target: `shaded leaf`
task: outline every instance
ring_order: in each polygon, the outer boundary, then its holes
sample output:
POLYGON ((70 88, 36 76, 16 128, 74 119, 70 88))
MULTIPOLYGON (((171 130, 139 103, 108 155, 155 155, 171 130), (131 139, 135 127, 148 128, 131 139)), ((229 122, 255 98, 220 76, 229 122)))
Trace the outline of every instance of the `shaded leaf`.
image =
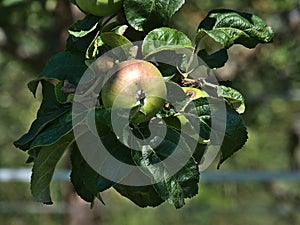
POLYGON ((96 136, 103 137, 110 134, 112 132, 111 123, 111 114, 110 110, 108 110, 101 108, 97 108, 94 110, 90 110, 87 115, 87 125, 92 133, 96 136), (96 123, 96 129, 98 130, 94 130, 92 124, 96 123))
POLYGON ((50 193, 50 183, 56 166, 59 160, 62 156, 66 149, 71 145, 74 140, 73 134, 70 134, 62 139, 54 145, 44 147, 40 149, 38 156, 34 159, 34 163, 32 171, 31 184, 31 190, 32 194, 36 201, 41 202, 45 204, 52 204, 50 193))
POLYGON ((155 207, 159 205, 164 202, 164 200, 160 198, 156 191, 152 185, 135 187, 137 186, 129 186, 118 184, 117 184, 113 186, 116 191, 118 192, 123 196, 129 199, 137 205, 141 207, 146 207, 148 206, 155 207))
POLYGON ((206 51, 206 50, 203 49, 198 52, 198 55, 211 69, 223 67, 227 61, 228 60, 228 56, 227 51, 226 49, 222 49, 209 55, 206 51))
POLYGON ((131 149, 129 148, 119 141, 119 140, 115 135, 115 134, 111 132, 105 136, 101 137, 100 136, 103 145, 110 154, 114 156, 116 159, 124 163, 132 165, 135 165, 135 163, 131 156, 131 149))
MULTIPOLYGON (((156 142, 155 139, 162 141, 159 145, 154 148, 149 145, 142 146, 138 149, 142 151, 133 151, 133 157, 137 165, 144 166, 148 170, 151 175, 149 178, 154 181, 154 187, 160 198, 167 201, 172 204, 177 208, 181 208, 184 204, 184 198, 193 196, 197 194, 198 189, 197 185, 199 180, 199 172, 195 161, 191 157, 186 164, 186 162, 182 162, 183 156, 188 157, 189 154, 192 154, 187 144, 184 140, 178 141, 181 137, 179 133, 167 127, 167 133, 163 140, 161 140, 163 138, 158 136, 152 140, 154 140, 153 144, 156 142), (172 165, 164 165, 167 167, 157 166, 157 163, 161 162, 164 164, 163 160, 169 157, 175 150, 179 152, 177 156, 172 156, 172 161, 181 167, 180 171, 173 175, 168 171, 172 171, 172 165)), ((141 130, 142 134, 146 133, 141 130)))
POLYGON ((34 97, 36 97, 36 93, 38 86, 40 82, 40 81, 38 78, 37 80, 33 80, 28 83, 27 85, 29 90, 30 90, 34 97))
POLYGON ((78 21, 69 28, 69 34, 75 37, 80 38, 85 36, 92 32, 96 29, 99 22, 100 18, 92 15, 88 15, 83 19, 78 21))
POLYGON ((63 107, 57 102, 54 90, 54 85, 51 83, 45 80, 41 80, 42 88, 42 93, 43 99, 40 107, 37 113, 37 118, 33 122, 28 132, 21 137, 21 138, 14 142, 14 145, 19 148, 23 150, 28 150, 30 147, 31 143, 36 137, 48 124, 64 114, 69 110, 70 110, 70 106, 65 106, 63 107))
POLYGON ((199 122, 199 131, 200 131, 199 135, 202 140, 208 140, 210 139, 211 127, 211 107, 213 107, 213 104, 209 102, 207 98, 199 98, 195 100, 194 100, 184 109, 186 114, 192 114, 192 116, 195 112, 198 116, 199 122))
POLYGON ((222 163, 237 151, 243 147, 243 146, 246 142, 248 138, 248 135, 247 130, 240 116, 235 110, 230 107, 227 107, 227 118, 226 129, 224 138, 223 142, 221 146, 221 156, 219 161, 218 168, 219 168, 222 163))
MULTIPOLYGON (((64 88, 64 82, 60 82, 56 85, 55 86, 55 94, 58 102, 61 104, 71 103, 73 99, 74 95, 75 94, 67 93, 64 91, 65 86, 64 88)), ((75 88, 74 86, 74 90, 75 92, 75 88)))
POLYGON ((175 178, 179 184, 184 198, 190 198, 198 194, 198 188, 199 176, 200 176, 198 168, 196 162, 192 159, 191 158, 185 166, 185 167, 175 174, 175 178))
MULTIPOLYGON (((220 147, 221 156, 220 161, 218 167, 235 152, 242 148, 247 140, 247 131, 242 119, 240 115, 230 106, 226 103, 226 109, 225 114, 226 121, 223 121, 223 115, 217 116, 214 117, 214 129, 212 129, 212 124, 211 120, 212 108, 215 108, 214 103, 209 103, 207 99, 201 98, 193 101, 195 109, 186 107, 187 112, 190 110, 196 110, 200 120, 200 137, 206 140, 210 140, 208 146, 217 144, 212 142, 214 140, 218 140, 218 136, 220 135, 220 131, 225 132, 223 141, 220 147)), ((197 155, 197 161, 200 160, 199 156, 203 155, 203 152, 207 146, 199 144, 196 149, 195 155, 197 155)))
POLYGON ((72 122, 72 111, 68 111, 68 112, 64 114, 58 118, 47 125, 44 130, 37 135, 33 141, 30 146, 31 149, 34 148, 46 146, 50 146, 54 144, 60 139, 64 137, 66 135, 72 132, 73 125, 72 122))
POLYGON ((41 78, 45 77, 46 78, 52 78, 60 80, 60 81, 67 80, 71 83, 75 85, 77 85, 85 71, 86 71, 87 67, 85 64, 85 59, 83 55, 81 54, 74 54, 70 52, 66 51, 63 51, 58 53, 51 58, 46 65, 40 75, 41 78))
POLYGON ((82 156, 79 150, 77 145, 75 145, 71 153, 71 157, 72 171, 70 177, 75 190, 81 198, 88 202, 94 203, 93 202, 96 197, 102 201, 101 197, 99 193, 111 187, 114 183, 106 179, 101 176, 89 166, 82 156))
POLYGON ((80 52, 84 54, 92 41, 95 37, 98 31, 97 27, 98 27, 100 21, 100 17, 97 17, 92 15, 88 15, 83 19, 78 21, 69 28, 69 32, 70 34, 67 40, 66 49, 67 51, 76 52, 80 52))
POLYGON ((191 115, 183 113, 178 113, 173 116, 168 117, 164 118, 164 120, 168 126, 168 127, 172 128, 176 130, 182 134, 184 134, 195 140, 197 142, 203 143, 206 141, 199 137, 200 127, 198 128, 194 126, 200 125, 198 120, 200 120, 194 116, 196 115, 191 115))

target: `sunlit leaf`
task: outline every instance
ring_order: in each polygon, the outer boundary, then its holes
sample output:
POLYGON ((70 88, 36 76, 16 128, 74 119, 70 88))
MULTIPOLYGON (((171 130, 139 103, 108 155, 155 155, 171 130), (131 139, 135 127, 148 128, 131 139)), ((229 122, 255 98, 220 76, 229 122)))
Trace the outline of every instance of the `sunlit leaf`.
POLYGON ((251 14, 224 9, 219 9, 215 10, 212 10, 207 16, 200 24, 198 28, 198 32, 196 42, 197 44, 206 34, 227 49, 234 44, 241 44, 249 48, 253 48, 259 43, 271 43, 274 37, 274 34, 270 26, 267 25, 266 22, 259 17, 251 14))
POLYGON ((216 88, 218 88, 217 93, 218 91, 218 96, 225 98, 225 99, 229 105, 239 113, 244 113, 245 109, 245 103, 244 98, 241 93, 234 89, 230 87, 226 87, 226 86, 221 85, 216 88))
POLYGON ((164 27, 162 28, 158 28, 148 33, 143 42, 142 49, 143 54, 146 58, 147 57, 158 52, 163 51, 169 50, 173 51, 187 49, 193 49, 193 45, 191 40, 183 33, 182 32, 172 28, 164 27))
POLYGON ((135 29, 139 31, 144 31, 142 30, 148 31, 155 28, 167 25, 172 16, 181 8, 185 1, 183 0, 174 1, 170 0, 153 0, 149 1, 139 0, 124 0, 124 9, 127 20, 131 26, 135 29))

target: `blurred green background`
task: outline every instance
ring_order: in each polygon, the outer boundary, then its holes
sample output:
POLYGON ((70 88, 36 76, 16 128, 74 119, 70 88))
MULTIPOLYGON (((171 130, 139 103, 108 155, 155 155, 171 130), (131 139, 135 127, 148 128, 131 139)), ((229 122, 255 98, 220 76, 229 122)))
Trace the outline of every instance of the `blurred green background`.
MULTIPOLYGON (((245 146, 222 166, 220 172, 225 171, 296 171, 300 169, 300 22, 300 2, 296 0, 237 0, 233 1, 219 0, 187 0, 185 5, 172 21, 172 26, 185 32, 193 39, 199 23, 212 8, 228 8, 253 13, 265 19, 275 32, 274 44, 260 45, 251 50, 238 45, 229 50, 230 59, 223 68, 215 72, 220 80, 232 80, 234 88, 242 92, 246 99, 246 112, 243 116, 249 132, 249 139, 245 146)), ((43 206, 33 201, 28 182, 0 182, 0 223, 9 225, 38 224, 48 225, 57 224, 123 224, 138 225, 159 224, 211 225, 209 224, 228 225, 278 224, 287 225, 300 224, 300 180, 288 181, 277 180, 261 182, 250 181, 244 182, 231 181, 221 182, 204 181, 200 183, 198 196, 188 201, 184 209, 176 210, 166 203, 155 209, 140 209, 131 202, 112 191, 102 194, 107 206, 97 203, 91 211, 88 205, 75 196, 69 182, 53 182, 52 189, 55 202, 54 206, 43 206)), ((76 20, 84 16, 67 0, 0 0, 0 168, 31 168, 25 164, 27 154, 15 148, 11 143, 28 130, 40 103, 39 97, 35 100, 25 85, 37 76, 49 58, 55 53, 63 49, 67 35, 67 28, 76 20)), ((60 166, 68 164, 68 157, 66 156, 60 166)), ((213 165, 209 170, 217 172, 213 165)))

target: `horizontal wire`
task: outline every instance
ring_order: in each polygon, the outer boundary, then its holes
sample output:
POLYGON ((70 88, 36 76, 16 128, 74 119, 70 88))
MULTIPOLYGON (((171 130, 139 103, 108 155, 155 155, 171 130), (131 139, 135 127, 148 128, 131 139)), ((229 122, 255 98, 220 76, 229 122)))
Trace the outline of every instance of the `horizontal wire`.
MULTIPOLYGON (((289 181, 300 181, 300 171, 203 171, 200 176, 200 180, 206 182, 243 182, 247 181, 260 182, 267 182, 280 180, 289 181)), ((31 169, 23 168, 16 169, 8 168, 0 168, 0 182, 29 182, 31 175, 31 169)), ((53 176, 53 181, 70 181, 70 170, 57 169, 53 176)))

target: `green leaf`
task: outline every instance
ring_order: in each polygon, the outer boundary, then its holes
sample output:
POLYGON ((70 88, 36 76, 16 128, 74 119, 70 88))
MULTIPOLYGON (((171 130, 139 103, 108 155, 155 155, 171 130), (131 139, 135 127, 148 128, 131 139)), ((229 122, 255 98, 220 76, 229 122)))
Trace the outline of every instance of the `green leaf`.
MULTIPOLYGON (((199 98, 197 99, 192 101, 192 104, 188 105, 185 109, 185 113, 196 113, 197 114, 200 121, 200 132, 199 136, 203 139, 205 140, 209 140, 210 139, 211 127, 211 107, 213 107, 213 103, 210 104, 209 100, 208 102, 208 98, 199 98), (190 111, 191 110, 192 110, 194 111, 190 111)), ((216 120, 218 119, 217 117, 216 120)))
MULTIPOLYGON (((154 165, 169 157, 176 148, 181 154, 191 154, 188 144, 183 140, 179 141, 180 138, 182 138, 179 133, 167 127, 167 131, 166 135, 160 144, 154 148, 149 145, 141 146, 139 149, 142 151, 132 151, 133 157, 137 165, 144 166, 148 170, 151 175, 150 179, 154 180, 154 187, 160 198, 167 201, 172 204, 177 208, 181 208, 184 204, 184 198, 191 197, 197 194, 198 190, 199 174, 198 168, 193 158, 190 158, 186 164, 182 166, 179 172, 172 176, 168 170, 171 168, 164 168, 154 165), (163 181, 160 180, 163 178, 163 181)), ((179 160, 183 159, 181 158, 177 158, 175 163, 179 165, 184 164, 179 160)), ((143 129, 139 131, 145 135, 145 131, 143 129)), ((161 139, 161 136, 156 138, 161 139)))
POLYGON ((51 58, 46 65, 40 75, 41 78, 45 77, 46 78, 52 78, 60 80, 60 81, 67 80, 71 83, 75 85, 77 85, 85 71, 86 71, 87 67, 85 64, 85 59, 83 55, 81 54, 74 54, 70 52, 66 51, 65 51, 58 53, 51 58))
POLYGON ((121 25, 117 26, 110 30, 116 34, 120 35, 124 35, 124 34, 128 28, 128 26, 126 25, 121 25))
POLYGON ((18 148, 22 149, 23 150, 27 150, 29 149, 32 142, 41 131, 50 123, 55 120, 59 117, 66 113, 70 109, 70 105, 66 106, 62 106, 57 102, 54 90, 54 85, 51 83, 45 80, 41 80, 42 88, 42 93, 43 99, 40 107, 37 113, 37 117, 35 121, 34 120, 28 132, 21 137, 21 138, 14 142, 14 145, 18 148))
MULTIPOLYGON (((64 82, 60 82, 56 85, 55 86, 55 94, 58 102, 61 104, 71 103, 74 97, 74 93, 70 94, 72 93, 67 93, 63 90, 64 86, 64 82)), ((75 86, 74 87, 75 89, 75 86)))
POLYGON ((93 131, 95 136, 104 137, 110 134, 111 134, 112 130, 111 125, 111 114, 110 110, 108 110, 101 108, 96 108, 94 112, 94 110, 90 110, 87 115, 87 125, 91 131, 92 133, 93 131), (97 131, 94 131, 92 126, 90 126, 94 123, 96 123, 96 127, 97 131))
POLYGON ((172 16, 181 8, 185 1, 183 0, 174 1, 172 0, 153 0, 149 1, 139 0, 124 0, 124 9, 126 18, 129 24, 135 29, 139 31, 148 31, 161 26, 167 25, 172 16))
MULTIPOLYGON (((91 59, 91 58, 95 58, 108 50, 122 46, 124 47, 124 51, 128 53, 128 48, 132 46, 131 42, 124 36, 123 35, 127 28, 127 26, 125 25, 115 27, 116 23, 113 23, 108 25, 99 31, 97 33, 95 37, 91 43, 90 44, 86 52, 86 58, 91 59)), ((124 52, 120 53, 124 55, 124 52)))
POLYGON ((89 166, 82 156, 79 150, 77 145, 75 145, 71 153, 71 157, 72 171, 70 177, 75 190, 81 198, 88 202, 94 203, 93 202, 96 197, 103 202, 99 193, 106 190, 111 187, 115 183, 106 179, 101 176, 89 166))
POLYGON ((23 0, 2 0, 2 2, 0 4, 4 7, 10 7, 14 5, 16 5, 20 3, 24 3, 27 1, 23 0))
POLYGON ((222 85, 217 87, 217 92, 219 97, 223 97, 229 105, 239 113, 244 113, 245 109, 245 103, 244 98, 241 93, 234 89, 230 87, 222 86, 222 85))
POLYGON ((113 29, 111 32, 98 32, 94 39, 90 44, 86 52, 86 58, 91 59, 91 58, 95 58, 105 52, 111 49, 113 49, 114 53, 116 55, 128 53, 130 48, 133 46, 131 42, 124 36, 119 33, 125 32, 126 28, 126 26, 120 26, 118 30, 118 28, 113 29))
POLYGON ((33 80, 28 83, 27 85, 29 90, 30 90, 34 97, 36 97, 36 93, 38 86, 40 82, 40 81, 38 78, 37 80, 33 80))
POLYGON ((268 43, 273 42, 274 34, 270 26, 267 25, 265 21, 258 17, 258 16, 246 13, 223 9, 219 9, 215 10, 212 10, 207 16, 200 24, 198 28, 198 33, 196 39, 197 46, 202 38, 207 35, 227 49, 234 44, 241 44, 248 48, 253 48, 259 43, 268 43))
MULTIPOLYGON (((196 110, 200 120, 200 137, 206 140, 210 140, 210 135, 218 135, 222 127, 220 126, 226 126, 223 141, 220 147, 221 155, 218 167, 235 152, 242 148, 247 140, 247 131, 245 126, 241 117, 231 106, 226 103, 226 124, 224 124, 222 117, 214 117, 215 125, 215 130, 212 129, 211 123, 211 119, 212 107, 214 107, 213 103, 209 103, 208 99, 200 98, 193 101, 192 109, 188 107, 186 109, 187 113, 190 110, 196 110)), ((197 155, 197 159, 198 163, 200 159, 199 157, 203 155, 203 151, 205 150, 206 146, 202 144, 199 144, 196 149, 195 155, 197 155)), ((215 144, 208 142, 208 148, 211 144, 215 144)))
POLYGON ((171 101, 176 107, 176 112, 171 112, 175 109, 171 108, 166 113, 162 112, 159 114, 164 120, 168 127, 174 129, 179 132, 185 139, 190 149, 194 149, 193 156, 197 163, 200 163, 209 142, 210 134, 210 123, 211 113, 209 104, 206 98, 200 96, 197 100, 191 101, 184 92, 182 88, 175 88, 173 84, 167 82, 168 97, 171 101), (199 131, 198 135, 195 131, 199 131))
POLYGON ((207 142, 200 137, 199 136, 199 132, 197 128, 195 128, 193 124, 197 125, 199 122, 195 120, 199 120, 193 115, 191 115, 184 113, 178 113, 173 116, 168 117, 164 118, 164 120, 168 126, 168 127, 172 128, 191 138, 195 140, 194 141, 201 143, 205 143, 207 142))
MULTIPOLYGON (((185 167, 175 174, 174 179, 175 180, 176 180, 179 185, 180 190, 182 193, 184 198, 190 198, 198 194, 198 190, 199 176, 200 176, 198 168, 196 162, 191 158, 185 166, 185 167)), ((172 185, 172 182, 169 183, 172 185)))
POLYGON ((91 42, 92 42, 96 35, 98 31, 97 27, 101 21, 100 17, 97 17, 92 15, 88 15, 83 19, 78 21, 69 28, 69 32, 70 34, 68 40, 67 38, 66 50, 68 51, 75 52, 79 52, 83 54, 85 54, 85 53, 91 42))
POLYGON ((37 135, 33 141, 30 146, 30 149, 37 148, 37 147, 50 146, 54 144, 60 139, 67 135, 67 134, 71 133, 73 127, 72 120, 72 112, 71 110, 69 111, 47 125, 47 126, 44 130, 37 135))
POLYGON ((46 204, 52 204, 50 193, 50 184, 56 166, 59 160, 62 156, 66 149, 73 143, 74 139, 73 134, 70 134, 62 139, 54 145, 44 147, 40 149, 38 156, 34 159, 34 163, 32 171, 31 184, 31 191, 34 198, 39 202, 46 204))
MULTIPOLYGON (((131 42, 124 36, 123 35, 126 30, 128 26, 127 25, 117 26, 116 28, 116 24, 120 24, 116 22, 115 23, 111 23, 101 29, 101 32, 99 31, 92 42, 90 44, 86 52, 86 58, 90 59, 95 58, 111 49, 111 48, 115 48, 124 45, 124 51, 127 52, 128 50, 128 46, 131 46, 131 42)), ((124 52, 120 53, 124 55, 124 52)))
POLYGON ((119 46, 127 45, 131 45, 131 43, 125 36, 112 32, 103 32, 105 33, 101 33, 101 35, 100 35, 103 42, 112 48, 121 47, 119 46))
POLYGON ((75 36, 73 37, 81 38, 85 36, 94 31, 97 27, 99 23, 100 17, 97 17, 92 15, 88 15, 82 20, 80 20, 78 21, 70 27, 68 31, 69 31, 70 35, 75 36))
POLYGON ((228 56, 227 51, 226 49, 222 49, 209 55, 206 51, 206 50, 203 49, 198 52, 198 55, 211 69, 223 67, 227 61, 228 60, 228 56))
POLYGON ((111 48, 113 53, 119 57, 117 58, 123 59, 127 59, 130 57, 131 49, 133 46, 133 45, 125 36, 117 34, 118 33, 112 32, 103 32, 105 33, 101 33, 100 35, 102 42, 111 48))
POLYGON ((162 27, 164 28, 158 28, 149 32, 145 38, 144 39, 142 47, 142 52, 145 57, 149 57, 149 56, 162 51, 170 50, 174 51, 186 49, 193 49, 193 45, 191 40, 183 33, 182 32, 172 28, 162 27))
POLYGON ((116 184, 112 187, 123 196, 129 199, 137 205, 141 207, 145 207, 149 206, 154 207, 159 206, 162 202, 163 204, 164 200, 160 198, 156 191, 152 185, 144 186, 138 186, 140 187, 134 186, 129 186, 118 184, 116 184))
POLYGON ((85 57, 88 59, 90 59, 97 58, 97 57, 100 53, 101 47, 103 47, 104 43, 101 38, 100 33, 99 31, 93 40, 92 40, 87 49, 85 53, 85 57))
POLYGON ((243 146, 246 142, 248 138, 248 134, 245 126, 242 119, 238 113, 233 109, 231 107, 227 107, 227 114, 226 129, 224 138, 223 142, 221 146, 221 155, 218 167, 219 168, 222 163, 237 151, 243 147, 243 146))
POLYGON ((128 27, 128 25, 123 25, 118 21, 113 21, 115 22, 111 22, 102 27, 101 30, 102 33, 107 32, 113 32, 120 35, 124 35, 124 34, 128 27))
MULTIPOLYGON (((202 163, 203 157, 207 149, 208 145, 208 143, 202 143, 198 142, 197 146, 196 146, 193 154, 193 158, 194 158, 198 165, 202 163)), ((184 136, 187 141, 187 143, 190 143, 189 138, 188 136, 184 136)))
MULTIPOLYGON (((96 109, 95 113, 93 110, 88 112, 86 119, 86 126, 90 131, 89 135, 94 135, 95 138, 100 138, 103 146, 106 150, 118 160, 127 164, 135 165, 133 160, 131 156, 131 149, 121 143, 119 139, 111 129, 110 118, 111 116, 109 111, 102 109, 96 109), (97 124, 92 124, 95 122, 97 124)), ((93 151, 97 151, 97 148, 95 148, 95 143, 91 143, 91 142, 81 137, 78 137, 79 141, 83 141, 85 148, 92 152, 93 151)), ((103 158, 99 159, 104 161, 109 159, 104 158, 104 155, 103 158)), ((110 171, 113 173, 115 171, 110 171)))
POLYGON ((124 163, 132 165, 135 165, 135 163, 131 156, 131 149, 126 146, 122 143, 121 143, 114 133, 111 132, 106 135, 107 136, 100 137, 103 145, 110 154, 112 155, 118 160, 124 163))

